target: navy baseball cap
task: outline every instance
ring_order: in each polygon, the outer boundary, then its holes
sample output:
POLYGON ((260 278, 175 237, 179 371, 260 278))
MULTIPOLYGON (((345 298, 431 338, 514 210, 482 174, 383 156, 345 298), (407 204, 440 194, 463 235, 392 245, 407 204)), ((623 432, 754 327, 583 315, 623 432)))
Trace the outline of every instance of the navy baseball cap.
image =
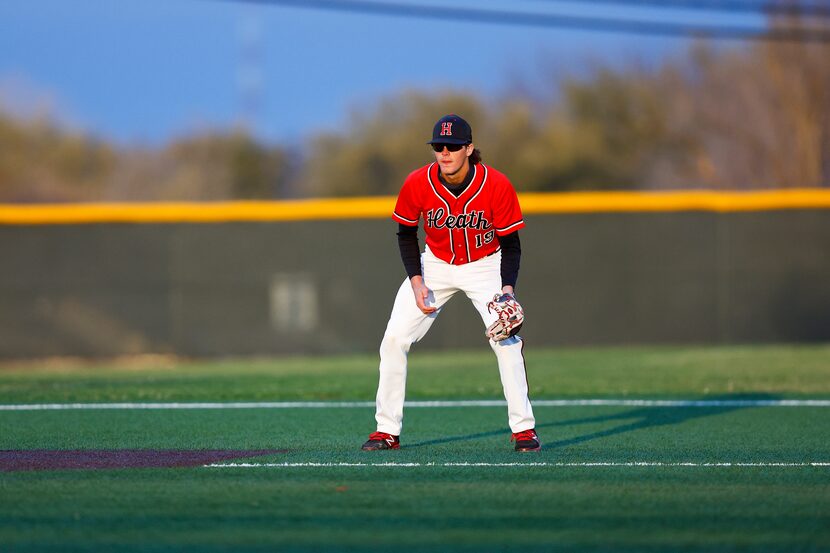
POLYGON ((459 116, 454 114, 443 116, 435 125, 433 131, 433 138, 427 144, 467 144, 472 143, 472 133, 470 125, 464 119, 459 116))

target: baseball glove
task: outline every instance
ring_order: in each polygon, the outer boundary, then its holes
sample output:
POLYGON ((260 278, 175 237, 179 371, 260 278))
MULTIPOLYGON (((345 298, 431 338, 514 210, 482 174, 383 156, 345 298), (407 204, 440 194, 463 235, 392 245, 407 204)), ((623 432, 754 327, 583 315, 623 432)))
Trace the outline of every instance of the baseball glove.
POLYGON ((504 340, 517 334, 521 328, 524 320, 524 315, 522 307, 512 294, 496 294, 493 300, 488 305, 488 311, 496 313, 498 317, 496 321, 489 326, 486 331, 486 336, 496 342, 504 340))

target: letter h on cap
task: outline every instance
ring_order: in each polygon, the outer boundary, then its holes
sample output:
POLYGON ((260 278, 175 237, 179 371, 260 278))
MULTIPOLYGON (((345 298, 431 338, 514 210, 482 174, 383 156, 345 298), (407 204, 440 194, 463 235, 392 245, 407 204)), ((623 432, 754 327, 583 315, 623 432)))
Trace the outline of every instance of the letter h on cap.
POLYGON ((444 121, 446 122, 442 122, 442 129, 440 135, 441 136, 452 136, 452 122, 450 122, 444 121))

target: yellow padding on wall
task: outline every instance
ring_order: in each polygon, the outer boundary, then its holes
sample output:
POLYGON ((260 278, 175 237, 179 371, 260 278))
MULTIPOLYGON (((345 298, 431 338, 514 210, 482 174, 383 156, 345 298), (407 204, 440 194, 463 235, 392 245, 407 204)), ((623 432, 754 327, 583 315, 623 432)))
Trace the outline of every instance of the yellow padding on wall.
MULTIPOLYGON (((88 204, 0 204, 0 224, 12 225, 122 223, 204 223, 246 221, 278 221, 379 218, 390 217, 395 201, 395 197, 375 197, 273 201, 248 201, 185 203, 110 203, 88 204)), ((557 214, 578 213, 703 211, 726 212, 801 209, 830 209, 830 189, 789 189, 785 190, 741 192, 686 191, 676 192, 607 192, 529 193, 519 194, 524 214, 557 214)))
POLYGON ((618 212, 643 212, 706 211, 723 212, 780 210, 793 209, 830 209, 830 189, 787 189, 780 190, 741 192, 690 191, 656 192, 591 192, 524 194, 520 195, 522 210, 527 214, 562 213, 618 212))
POLYGON ((20 224, 24 225, 45 224, 124 223, 205 223, 243 221, 278 221, 390 217, 394 207, 395 197, 372 197, 365 198, 325 199, 285 201, 248 201, 188 203, 123 203, 36 205, 0 205, 0 224, 20 224))

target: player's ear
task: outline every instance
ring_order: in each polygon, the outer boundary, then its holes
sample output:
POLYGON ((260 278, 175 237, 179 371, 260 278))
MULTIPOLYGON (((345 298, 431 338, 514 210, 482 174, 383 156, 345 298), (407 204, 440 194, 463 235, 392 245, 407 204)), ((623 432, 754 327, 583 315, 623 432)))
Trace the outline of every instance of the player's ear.
POLYGON ((471 156, 475 149, 475 147, 473 143, 471 143, 466 145, 466 153, 467 157, 471 156))

